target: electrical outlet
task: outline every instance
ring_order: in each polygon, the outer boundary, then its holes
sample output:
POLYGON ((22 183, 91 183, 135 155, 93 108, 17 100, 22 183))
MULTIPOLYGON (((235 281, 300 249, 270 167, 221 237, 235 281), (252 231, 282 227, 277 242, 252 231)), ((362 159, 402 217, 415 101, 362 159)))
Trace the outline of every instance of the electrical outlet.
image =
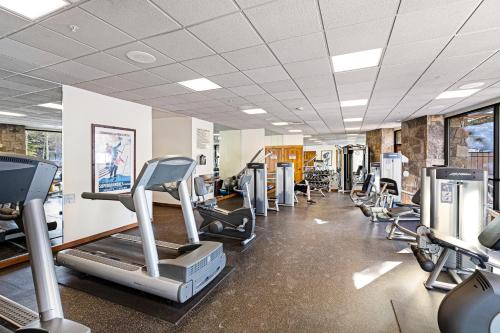
POLYGON ((75 202, 75 194, 73 193, 69 193, 71 194, 64 194, 63 197, 64 205, 74 204, 75 202))

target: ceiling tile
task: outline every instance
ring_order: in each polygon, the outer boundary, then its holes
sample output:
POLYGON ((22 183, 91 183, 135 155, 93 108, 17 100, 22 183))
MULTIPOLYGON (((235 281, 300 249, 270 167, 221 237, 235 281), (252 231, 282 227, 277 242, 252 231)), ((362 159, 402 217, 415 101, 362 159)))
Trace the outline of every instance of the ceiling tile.
MULTIPOLYGON (((64 58, 56 55, 22 43, 16 41, 8 38, 0 39, 0 55, 4 55, 16 60, 29 64, 33 64, 32 68, 41 66, 45 66, 67 60, 64 58)), ((0 67, 3 67, 2 64, 4 62, 0 62, 0 67)))
POLYGON ((330 60, 329 58, 321 58, 319 59, 309 60, 305 61, 286 64, 284 66, 288 72, 293 78, 297 78, 310 76, 323 75, 331 73, 330 60))
POLYGON ((144 97, 145 98, 154 98, 175 95, 189 93, 193 91, 187 89, 176 83, 168 84, 158 86, 136 89, 130 91, 130 92, 144 97))
POLYGON ((125 45, 110 49, 104 52, 129 63, 137 67, 143 68, 147 68, 156 67, 168 64, 175 62, 175 61, 143 43, 138 41, 131 43, 125 45), (128 58, 127 53, 131 51, 139 51, 148 53, 152 55, 156 58, 156 61, 152 63, 142 63, 136 62, 128 58))
POLYGON ((16 76, 11 76, 3 80, 26 86, 29 92, 40 90, 53 88, 57 86, 59 86, 58 85, 52 82, 47 81, 24 75, 14 75, 16 76))
POLYGON ((429 63, 434 60, 444 47, 449 40, 448 36, 443 38, 440 38, 415 42, 394 45, 390 44, 387 49, 383 61, 383 66, 388 65, 413 64, 419 62, 424 62, 429 63))
POLYGON ((296 78, 294 79, 298 86, 302 89, 321 89, 328 88, 335 89, 332 72, 328 74, 326 74, 296 78))
POLYGON ((202 76, 201 75, 193 71, 187 67, 177 63, 174 64, 171 64, 159 67, 149 69, 149 71, 161 77, 166 79, 171 82, 177 82, 189 80, 199 78, 202 76))
POLYGON ((247 96, 264 94, 266 92, 259 87, 260 86, 254 85, 249 85, 247 86, 241 86, 237 87, 229 88, 232 92, 238 95, 243 97, 247 96))
POLYGON ((25 19, 18 16, 12 14, 6 11, 0 9, 0 36, 6 35, 10 33, 14 32, 31 23, 31 22, 25 19))
POLYGON ((91 13, 136 38, 144 38, 152 35, 174 30, 181 27, 147 0, 94 0, 82 4, 81 7, 91 13))
POLYGON ((238 9, 231 0, 185 0, 181 1, 175 0, 153 0, 156 4, 176 20, 183 25, 189 25, 207 20, 233 12, 237 11, 238 9))
POLYGON ((238 70, 224 59, 218 55, 212 55, 214 56, 203 57, 205 58, 194 59, 183 62, 184 65, 201 74, 204 76, 211 76, 221 74, 230 73, 238 70))
POLYGON ((430 9, 447 5, 451 5, 467 0, 406 0, 401 3, 398 13, 400 14, 427 9, 430 9))
POLYGON ((107 73, 99 70, 73 61, 68 61, 59 64, 36 70, 28 73, 31 75, 56 82, 67 84, 72 84, 78 82, 93 80, 110 75, 107 73))
POLYGON ((357 0, 351 0, 347 1, 343 0, 319 0, 320 7, 323 18, 325 29, 330 29, 379 19, 389 17, 393 17, 396 13, 399 4, 399 0, 379 0, 375 1, 357 0))
POLYGON ((164 34, 143 40, 145 43, 159 51, 176 60, 181 61, 210 55, 215 53, 206 46, 190 33, 186 29, 164 34))
POLYGON ((458 56, 466 54, 478 53, 486 51, 497 51, 500 47, 500 28, 464 35, 459 35, 455 37, 445 49, 441 56, 447 57, 452 56, 458 56))
POLYGON ((277 65, 279 66, 274 66, 255 69, 244 71, 245 74, 257 83, 262 83, 286 80, 290 79, 289 75, 286 72, 281 65, 277 65))
POLYGON ((360 83, 368 82, 372 84, 374 81, 378 72, 378 67, 369 68, 345 72, 335 73, 335 77, 337 86, 360 83))
POLYGON ((125 73, 139 70, 140 68, 119 59, 103 52, 99 52, 94 54, 82 57, 74 60, 74 61, 97 69, 111 74, 121 74, 125 73))
POLYGON ((119 75, 120 77, 140 84, 145 87, 164 84, 166 83, 170 83, 170 81, 163 78, 157 75, 145 70, 134 72, 119 75))
POLYGON ((0 79, 2 79, 9 76, 16 75, 14 74, 16 73, 12 72, 5 70, 1 70, 0 68, 0 79))
POLYGON ((483 63, 471 73, 467 75, 466 80, 479 80, 496 78, 500 79, 500 70, 499 72, 500 64, 500 52, 491 57, 483 63))
POLYGON ((298 90, 291 90, 293 91, 289 91, 272 93, 272 96, 281 101, 285 100, 298 99, 302 98, 304 97, 302 93, 298 90))
POLYGON ((143 86, 141 84, 131 81, 122 78, 118 76, 111 76, 113 77, 108 77, 95 80, 91 82, 100 86, 109 87, 116 91, 120 91, 136 89, 143 86))
POLYGON ((398 15, 396 19, 390 41, 391 45, 406 43, 437 38, 446 36, 451 37, 466 20, 475 8, 477 1, 473 0, 469 0, 424 10, 414 11, 409 13, 398 15))
POLYGON ((260 5, 274 1, 276 0, 236 0, 236 2, 242 9, 252 7, 259 5, 260 5))
POLYGON ((236 67, 241 70, 245 70, 276 65, 278 64, 278 62, 271 52, 268 50, 267 46, 263 45, 259 45, 222 54, 223 57, 236 67))
POLYGON ((393 17, 388 17, 379 20, 366 22, 348 26, 341 27, 334 29, 327 30, 326 33, 329 48, 332 55, 344 54, 348 53, 377 48, 384 48, 387 42, 391 29, 393 21, 393 17))
POLYGON ((264 83, 260 84, 261 87, 269 93, 277 93, 281 92, 297 90, 297 85, 292 80, 288 79, 287 80, 283 80, 264 83))
POLYGON ((21 73, 41 67, 27 62, 17 60, 13 58, 0 54, 0 68, 4 70, 7 70, 12 72, 21 73))
POLYGON ((94 92, 105 95, 110 94, 116 92, 113 88, 101 86, 96 84, 91 81, 87 82, 84 82, 76 84, 74 86, 82 89, 94 92))
POLYGON ((49 18, 49 19, 41 22, 42 25, 50 29, 100 50, 133 41, 133 38, 127 35, 121 31, 79 8, 75 7, 49 18), (74 32, 69 26, 76 26, 78 27, 74 32))
POLYGON ((237 96, 232 92, 227 89, 212 89, 214 90, 210 90, 202 92, 204 95, 214 99, 229 98, 237 96))
POLYGON ((320 31, 321 27, 320 19, 316 1, 290 0, 279 0, 257 7, 245 10, 245 12, 252 23, 260 33, 264 39, 268 42, 304 35, 315 32, 320 31))
POLYGON ((252 27, 240 12, 226 16, 188 28, 191 32, 218 52, 225 52, 257 45, 263 43, 252 27))
POLYGON ((500 22, 498 18, 498 14, 500 11, 500 2, 497 0, 484 0, 479 7, 460 30, 460 34, 480 31, 489 29, 494 28, 500 28, 500 22))
POLYGON ((74 58, 97 51, 93 47, 88 46, 38 25, 34 25, 26 29, 11 35, 10 38, 51 53, 67 58, 74 58))
POLYGON ((233 72, 233 73, 218 75, 208 77, 210 80, 214 82, 223 87, 229 88, 230 87, 235 87, 239 86, 250 85, 254 83, 246 76, 240 72, 233 72))
POLYGON ((312 59, 328 56, 324 37, 322 32, 291 38, 270 43, 269 45, 278 58, 283 63, 288 63, 312 59))

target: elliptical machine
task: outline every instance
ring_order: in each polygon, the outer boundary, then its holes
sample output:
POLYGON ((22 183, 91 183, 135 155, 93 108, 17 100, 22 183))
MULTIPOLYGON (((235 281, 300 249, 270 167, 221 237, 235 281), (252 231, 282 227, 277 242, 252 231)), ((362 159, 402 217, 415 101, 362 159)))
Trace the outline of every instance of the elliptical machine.
POLYGON ((217 198, 205 200, 205 197, 208 193, 206 185, 203 177, 198 177, 194 178, 195 193, 201 201, 196 202, 196 206, 200 214, 204 219, 199 229, 199 234, 231 238, 236 239, 242 239, 241 244, 246 245, 256 237, 255 232, 255 214, 252 205, 249 192, 248 185, 252 178, 250 175, 243 175, 239 180, 239 188, 234 191, 241 193, 243 197, 243 207, 230 211, 221 208, 217 206, 217 198))

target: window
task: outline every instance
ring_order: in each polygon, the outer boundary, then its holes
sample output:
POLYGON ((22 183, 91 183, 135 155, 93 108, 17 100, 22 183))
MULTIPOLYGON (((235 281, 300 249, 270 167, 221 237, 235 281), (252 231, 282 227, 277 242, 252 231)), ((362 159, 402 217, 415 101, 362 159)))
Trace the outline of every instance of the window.
POLYGON ((401 129, 394 131, 394 152, 399 153, 397 152, 401 152, 402 137, 401 136, 401 129))
MULTIPOLYGON (((447 123, 448 142, 447 147, 447 161, 449 166, 486 170, 490 179, 494 178, 495 169, 494 146, 495 111, 493 107, 489 107, 484 109, 448 118, 447 123)), ((488 185, 488 203, 492 208, 494 200, 494 193, 493 182, 491 179, 488 185)))
POLYGON ((27 155, 41 158, 55 162, 60 168, 62 161, 62 132, 54 132, 34 130, 26 130, 26 149, 27 155))

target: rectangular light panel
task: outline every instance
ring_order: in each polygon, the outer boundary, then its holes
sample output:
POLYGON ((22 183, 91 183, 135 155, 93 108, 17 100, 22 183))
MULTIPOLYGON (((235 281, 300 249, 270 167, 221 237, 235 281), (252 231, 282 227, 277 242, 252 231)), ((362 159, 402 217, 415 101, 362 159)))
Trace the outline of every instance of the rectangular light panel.
POLYGON ((57 10, 63 7, 68 5, 68 2, 61 0, 0 0, 0 6, 12 12, 20 15, 29 19, 34 20, 57 10))
POLYGON ((179 82, 177 83, 195 91, 203 91, 217 89, 221 88, 222 87, 213 82, 205 78, 198 78, 200 79, 196 79, 185 81, 179 82))
POLYGON ((250 109, 242 110, 242 112, 253 115, 256 114, 264 114, 268 112, 263 109, 259 108, 254 108, 256 109, 250 109))
POLYGON ((334 72, 341 72, 377 66, 379 65, 380 59, 382 52, 382 48, 376 48, 378 49, 373 49, 362 51, 344 54, 340 55, 332 56, 332 61, 334 72))
POLYGON ((61 104, 53 103, 45 103, 43 104, 39 104, 38 106, 49 108, 55 109, 62 110, 63 108, 61 104))
POLYGON ((436 99, 444 99, 461 98, 468 97, 474 94, 480 90, 481 89, 465 89, 463 90, 457 90, 445 91, 436 97, 436 99))
POLYGON ((358 99, 356 100, 349 100, 341 101, 340 103, 342 108, 343 107, 347 107, 362 106, 367 105, 368 101, 368 99, 358 99))

